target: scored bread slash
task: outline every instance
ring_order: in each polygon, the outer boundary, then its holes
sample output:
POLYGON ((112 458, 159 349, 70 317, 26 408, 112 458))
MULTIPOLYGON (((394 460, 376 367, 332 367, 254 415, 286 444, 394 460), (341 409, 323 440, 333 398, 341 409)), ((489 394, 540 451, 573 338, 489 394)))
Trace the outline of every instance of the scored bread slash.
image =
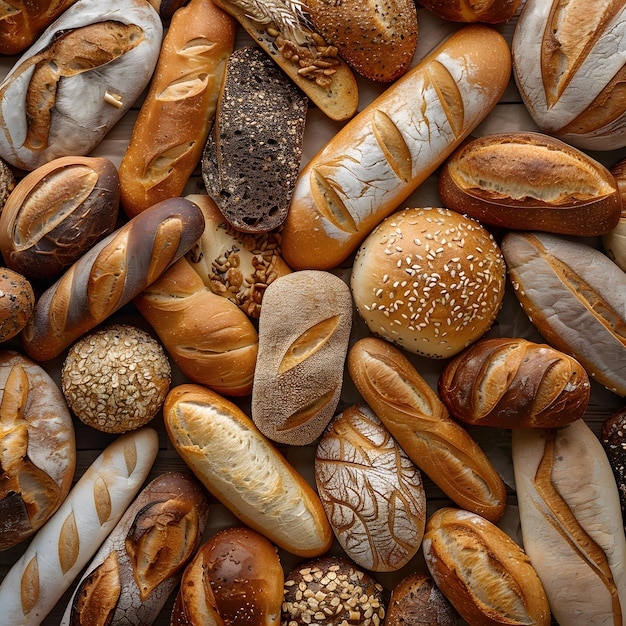
POLYGON ((232 15, 253 39, 326 116, 335 121, 345 121, 356 113, 358 105, 358 86, 352 70, 339 55, 336 47, 328 44, 320 34, 313 29, 305 12, 302 0, 215 0, 215 4, 232 15))
POLYGON ((232 52, 226 69, 213 132, 207 141, 202 161, 202 175, 208 195, 214 200, 226 220, 236 229, 246 232, 265 232, 279 227, 286 218, 291 196, 300 167, 303 137, 309 100, 280 70, 259 47, 248 46, 232 52))

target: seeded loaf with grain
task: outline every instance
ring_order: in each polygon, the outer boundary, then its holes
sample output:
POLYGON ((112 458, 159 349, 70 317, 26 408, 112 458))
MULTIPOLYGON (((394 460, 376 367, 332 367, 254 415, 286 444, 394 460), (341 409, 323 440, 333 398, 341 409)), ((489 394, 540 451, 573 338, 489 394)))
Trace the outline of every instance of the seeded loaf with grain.
POLYGON ((220 94, 213 131, 207 140, 202 160, 202 175, 208 195, 212 197, 224 216, 234 228, 246 232, 265 232, 276 228, 284 222, 301 161, 303 136, 309 100, 280 70, 259 47, 247 46, 236 50, 229 57, 220 94))

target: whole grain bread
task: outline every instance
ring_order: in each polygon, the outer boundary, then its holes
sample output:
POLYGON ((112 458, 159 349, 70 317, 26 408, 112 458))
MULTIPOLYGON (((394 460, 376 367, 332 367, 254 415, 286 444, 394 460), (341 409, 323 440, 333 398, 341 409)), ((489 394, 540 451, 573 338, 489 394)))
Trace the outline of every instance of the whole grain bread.
POLYGON ((258 46, 247 46, 233 52, 229 59, 220 96, 214 128, 206 143, 202 161, 202 175, 208 195, 212 197, 225 217, 233 227, 245 232, 266 232, 278 227, 285 219, 301 160, 303 135, 309 99, 284 74, 258 46))

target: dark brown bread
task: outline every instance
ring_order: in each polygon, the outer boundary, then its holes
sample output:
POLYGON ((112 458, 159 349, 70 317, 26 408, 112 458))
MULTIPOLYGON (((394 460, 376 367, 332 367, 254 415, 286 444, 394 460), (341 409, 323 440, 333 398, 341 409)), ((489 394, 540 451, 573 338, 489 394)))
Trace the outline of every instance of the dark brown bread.
POLYGON ((308 101, 305 95, 287 78, 267 55, 259 47, 247 46, 233 52, 228 61, 213 130, 207 141, 202 161, 202 175, 208 193, 213 199, 226 219, 237 229, 248 232, 264 232, 277 228, 286 218, 292 192, 300 167, 303 137, 308 101))
POLYGON ((602 426, 601 435, 600 439, 608 458, 612 468, 618 488, 623 519, 626 527, 626 407, 612 413, 610 417, 606 419, 602 426))
POLYGON ((494 24, 505 22, 513 17, 520 5, 521 0, 489 0, 477 2, 470 0, 421 0, 420 5, 442 19, 451 21, 468 23, 479 22, 494 24))

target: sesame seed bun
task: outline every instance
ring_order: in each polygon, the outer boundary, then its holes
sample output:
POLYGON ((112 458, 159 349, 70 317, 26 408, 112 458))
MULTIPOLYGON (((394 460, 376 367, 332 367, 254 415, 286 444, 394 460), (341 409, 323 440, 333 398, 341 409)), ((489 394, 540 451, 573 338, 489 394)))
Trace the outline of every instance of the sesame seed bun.
POLYGON ((393 214, 381 222, 362 244, 356 255, 351 277, 351 288, 357 310, 372 333, 410 352, 432 358, 445 358, 453 356, 482 336, 492 325, 502 304, 506 275, 504 259, 492 235, 475 220, 444 208, 407 208, 393 214))

